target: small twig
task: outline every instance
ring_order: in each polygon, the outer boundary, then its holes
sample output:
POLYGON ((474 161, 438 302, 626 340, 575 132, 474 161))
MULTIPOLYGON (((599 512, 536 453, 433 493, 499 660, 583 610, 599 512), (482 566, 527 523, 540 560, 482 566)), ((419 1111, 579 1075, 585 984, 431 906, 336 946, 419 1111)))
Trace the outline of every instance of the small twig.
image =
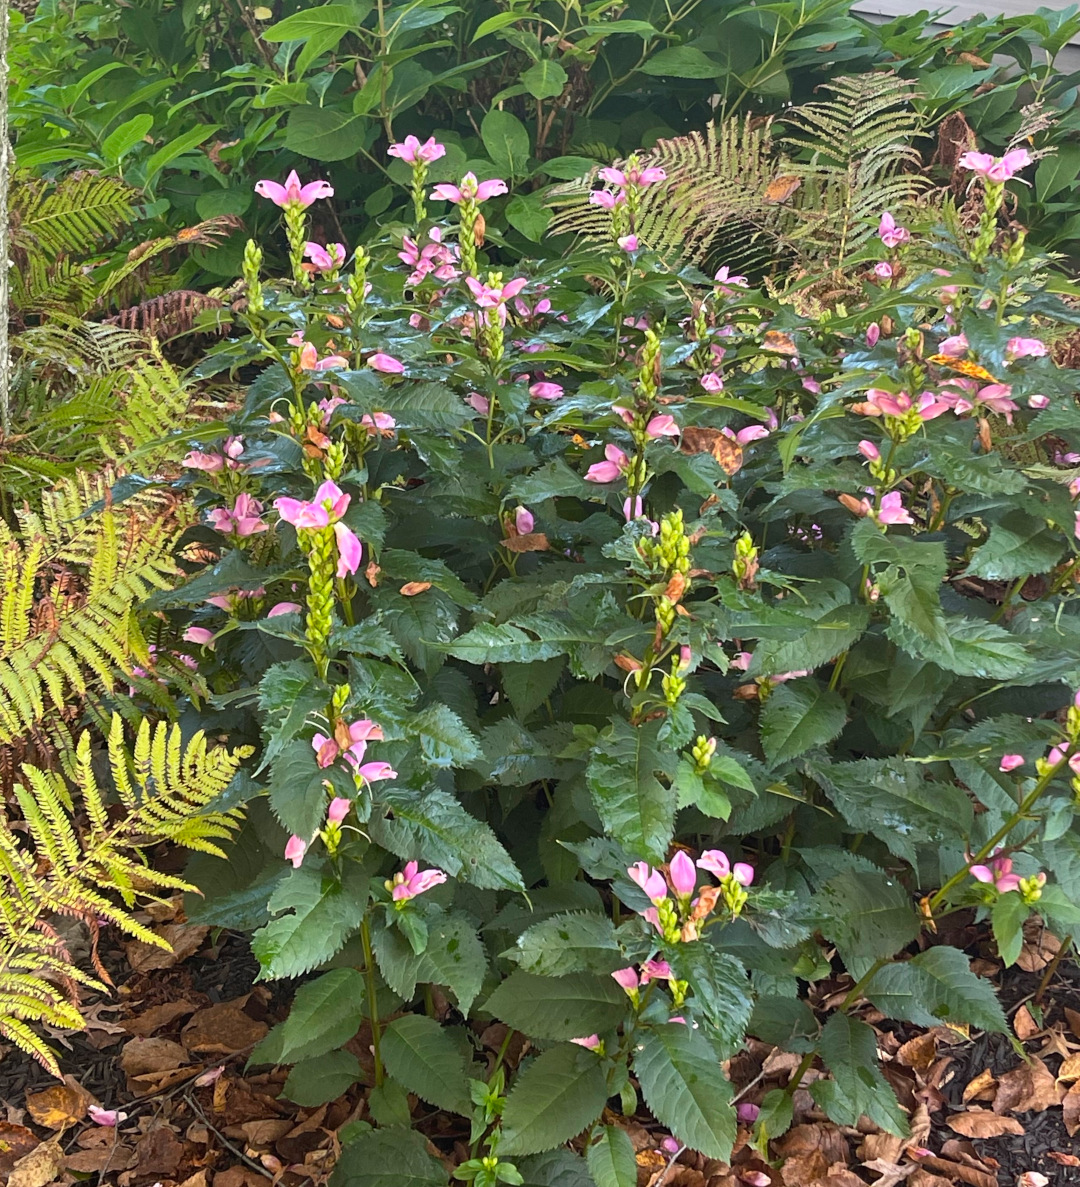
POLYGON ((1058 950, 1048 965, 1034 995, 1034 1002, 1041 1006, 1043 998, 1051 980, 1062 960, 1073 946, 1073 938, 1070 934, 1062 942, 1058 950))
POLYGON ((766 1072, 763 1070, 740 1090, 733 1098, 731 1104, 736 1104, 752 1089, 766 1077, 766 1072))
POLYGON ((183 1098, 226 1149, 264 1177, 272 1180, 276 1177, 259 1163, 249 1157, 232 1144, 212 1123, 194 1099, 190 1092, 186 1092, 183 1098))
POLYGON ((679 1157, 686 1149, 686 1145, 680 1145, 679 1149, 671 1155, 664 1169, 660 1173, 658 1177, 651 1185, 651 1187, 662 1187, 665 1180, 679 1157))

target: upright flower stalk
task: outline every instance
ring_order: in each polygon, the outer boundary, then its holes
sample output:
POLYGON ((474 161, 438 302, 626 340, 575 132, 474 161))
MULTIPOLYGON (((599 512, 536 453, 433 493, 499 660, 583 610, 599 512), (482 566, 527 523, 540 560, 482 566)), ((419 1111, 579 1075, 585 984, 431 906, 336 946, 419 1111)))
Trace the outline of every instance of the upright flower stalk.
POLYGON ((310 285, 311 277, 303 265, 308 244, 306 209, 317 200, 333 196, 335 189, 325 180, 318 180, 302 185, 294 169, 288 176, 284 185, 268 180, 260 180, 255 187, 256 193, 271 200, 283 210, 293 278, 295 284, 305 291, 310 285))
POLYGON ((479 210, 480 203, 509 191, 506 182, 500 179, 493 179, 480 182, 473 173, 467 172, 459 185, 441 184, 434 187, 431 195, 433 199, 448 201, 459 207, 459 245, 462 270, 465 276, 476 277, 478 273, 476 250, 483 237, 483 220, 479 210))
POLYGON ((390 145, 387 154, 412 165, 411 193, 414 209, 414 216, 417 228, 426 218, 425 189, 429 166, 433 162, 443 157, 446 151, 445 146, 436 142, 433 136, 421 144, 416 136, 408 135, 403 142, 390 145))
POLYGON ((1031 163, 1031 157, 1027 149, 1020 148, 1009 151, 1002 158, 995 158, 990 154, 971 151, 963 154, 958 163, 960 167, 971 171, 982 180, 984 195, 984 204, 977 232, 970 253, 973 264, 984 263, 993 245, 997 232, 997 216, 1004 198, 1005 183, 1010 180, 1022 169, 1031 163))

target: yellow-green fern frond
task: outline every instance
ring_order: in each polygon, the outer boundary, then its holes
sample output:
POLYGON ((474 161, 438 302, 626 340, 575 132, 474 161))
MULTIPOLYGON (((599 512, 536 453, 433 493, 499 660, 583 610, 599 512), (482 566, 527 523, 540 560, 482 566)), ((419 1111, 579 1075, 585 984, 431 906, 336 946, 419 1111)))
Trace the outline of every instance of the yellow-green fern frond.
POLYGON ((141 897, 191 888, 182 879, 153 870, 143 859, 144 849, 162 840, 221 856, 217 842, 231 836, 242 819, 240 809, 215 810, 212 805, 226 790, 250 749, 229 750, 208 744, 200 731, 185 744, 178 726, 140 722, 133 748, 126 746, 122 719, 114 714, 108 734, 109 793, 119 799, 121 813, 106 811, 106 794, 94 771, 90 733, 84 732, 77 743, 71 780, 25 763, 15 793, 23 823, 18 834, 0 813, 0 1035, 59 1074, 54 1055, 33 1027, 41 1024, 79 1030, 78 987, 103 987, 100 980, 76 965, 54 921, 63 916, 81 922, 94 935, 103 920, 129 936, 167 948, 162 938, 133 919, 127 910, 141 897))

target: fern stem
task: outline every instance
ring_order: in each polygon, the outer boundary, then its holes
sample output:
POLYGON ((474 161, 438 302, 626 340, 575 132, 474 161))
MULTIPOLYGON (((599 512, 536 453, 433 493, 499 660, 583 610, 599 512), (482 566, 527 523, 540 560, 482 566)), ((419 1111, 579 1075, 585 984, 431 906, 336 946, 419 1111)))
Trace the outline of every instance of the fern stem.
POLYGON ((369 915, 365 913, 361 926, 361 938, 364 956, 369 1018, 372 1034, 372 1051, 374 1059, 375 1086, 383 1085, 385 1075, 380 1050, 380 1030, 374 960, 369 919, 369 915))

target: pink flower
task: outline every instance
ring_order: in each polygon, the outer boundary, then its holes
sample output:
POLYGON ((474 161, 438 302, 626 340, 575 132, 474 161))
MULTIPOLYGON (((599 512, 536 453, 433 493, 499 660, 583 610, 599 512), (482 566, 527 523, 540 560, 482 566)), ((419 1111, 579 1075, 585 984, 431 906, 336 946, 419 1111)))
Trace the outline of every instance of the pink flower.
POLYGON ((621 191, 599 190, 590 192, 589 203, 597 205, 608 210, 613 210, 617 204, 625 204, 627 199, 625 193, 621 191))
POLYGON ((605 461, 591 465, 585 475, 585 480, 597 483, 608 483, 616 480, 629 467, 629 459, 623 451, 613 444, 609 443, 605 447, 605 461))
POLYGON ((470 275, 466 280, 466 284, 480 308, 494 308, 512 299, 525 288, 528 282, 527 278, 515 278, 500 286, 483 283, 470 275))
POLYGON ((488 415, 490 408, 490 403, 489 399, 477 393, 473 393, 466 398, 466 403, 470 405, 477 413, 484 416, 488 415))
POLYGON ((631 426, 634 424, 635 417, 632 410, 623 406, 617 405, 613 405, 612 409, 626 425, 631 426))
POLYGON ((659 414, 651 418, 646 426, 646 434, 651 438, 657 438, 665 436, 675 437, 680 435, 680 429, 677 423, 670 414, 659 414))
POLYGON ((901 392, 894 395, 882 389, 871 388, 866 391, 867 402, 881 414, 892 416, 903 416, 913 406, 910 397, 906 392, 901 392))
POLYGON ((730 268, 726 264, 720 270, 712 279, 720 286, 720 290, 725 291, 724 285, 735 285, 736 288, 746 288, 750 286, 746 277, 732 277, 730 268))
POLYGON ((731 868, 728 857, 722 850, 707 850, 701 854, 697 862, 698 867, 722 879, 730 874, 731 868))
POLYGON ((1022 148, 1009 151, 1001 158, 995 158, 991 154, 975 152, 966 152, 958 160, 959 167, 968 169, 992 183, 1001 184, 1013 178, 1017 172, 1032 162, 1028 150, 1022 148))
POLYGON ((340 824, 348 814, 352 805, 352 801, 345 797, 336 797, 332 799, 327 811, 327 822, 335 824, 340 824))
POLYGON ((324 272, 329 272, 340 268, 345 261, 346 253, 344 245, 340 243, 331 243, 325 248, 314 242, 306 242, 304 248, 304 255, 311 260, 315 269, 324 272))
POLYGON ((548 400, 556 400, 560 398, 564 395, 564 390, 562 386, 556 383, 548 381, 541 381, 531 384, 528 391, 533 398, 548 400))
POLYGON ((183 458, 182 465, 188 468, 198 469, 207 472, 216 472, 223 469, 225 462, 221 455, 208 453, 197 450, 192 450, 183 458))
POLYGON ((304 343, 301 348, 298 365, 300 370, 320 373, 336 367, 348 367, 348 359, 343 356, 335 354, 330 355, 320 360, 315 346, 311 343, 304 343))
POLYGON ((668 962, 658 959, 644 961, 641 967, 641 985, 647 984, 650 980, 669 980, 673 978, 672 970, 668 962))
POLYGON ((627 253, 633 253, 639 250, 639 237, 635 234, 630 234, 617 238, 617 244, 620 249, 627 253))
POLYGON ((715 393, 722 391, 724 386, 721 376, 715 370, 702 375, 700 379, 700 385, 706 392, 715 393))
POLYGON ((976 880, 985 884, 992 884, 998 893, 1006 893, 1018 889, 1020 884, 1020 877, 1012 872, 1012 861, 1010 857, 994 855, 991 860, 989 865, 978 864, 970 867, 970 873, 976 880))
POLYGON ((693 861, 681 848, 670 861, 669 872, 672 886, 678 896, 684 898, 688 897, 696 887, 696 872, 693 861))
POLYGON ((670 1155, 677 1155, 682 1151, 683 1147, 675 1138, 668 1136, 661 1141, 660 1148, 666 1153, 670 1155))
POLYGON ((268 612, 266 617, 271 618, 283 615, 300 612, 301 608, 300 604, 286 601, 275 604, 268 612))
POLYGON ((1035 410, 1042 410, 1049 406, 1051 400, 1045 395, 1036 393, 1029 396, 1027 400, 1028 406, 1035 410))
POLYGON ((878 523, 886 524, 901 524, 912 525, 914 521, 903 505, 900 492, 894 491, 882 497, 880 509, 877 514, 878 523))
POLYGON ((415 135, 408 135, 403 142, 390 145, 387 150, 388 155, 398 158, 408 163, 413 164, 420 162, 427 164, 443 157, 446 151, 445 146, 436 142, 433 136, 422 144, 415 135))
POLYGON ((732 867, 732 875, 736 881, 746 888, 753 883, 754 873, 753 868, 748 863, 736 862, 732 867))
POLYGON ((938 352, 950 358, 963 358, 969 350, 969 344, 965 334, 959 333, 944 339, 940 344, 938 352))
POLYGON ((224 508, 217 508, 209 514, 208 518, 215 529, 225 533, 234 533, 240 537, 246 537, 268 529, 268 525, 261 520, 262 504, 245 492, 238 495, 231 511, 224 508))
POLYGON ((600 1048, 601 1042, 598 1035, 595 1033, 586 1037, 572 1038, 570 1042, 580 1046, 589 1050, 596 1050, 600 1048))
POLYGON ((378 351, 367 359, 368 366, 377 371, 390 374, 399 374, 405 372, 405 364, 391 355, 378 351))
POLYGON ((190 626, 184 631, 183 638, 186 641, 198 644, 213 649, 214 632, 202 627, 190 626))
POLYGON ((297 205, 304 209, 317 200, 333 196, 335 190, 325 180, 318 180, 302 185, 295 170, 289 173, 284 186, 270 180, 260 180, 255 187, 255 192, 283 208, 290 205, 297 205))
POLYGON ((280 497, 274 501, 274 506, 282 520, 302 529, 317 529, 329 525, 329 515, 325 508, 318 505, 289 497, 280 497))
POLYGON ((599 170, 598 175, 601 179, 613 185, 623 188, 632 185, 642 188, 665 180, 667 175, 663 169, 658 167, 652 167, 641 170, 634 168, 624 171, 611 167, 606 167, 599 170))
POLYGON ((128 1118, 128 1113, 116 1110, 108 1110, 96 1105, 90 1105, 88 1111, 90 1118, 98 1125, 111 1128, 128 1118))
POLYGON ((397 778, 397 772, 386 761, 377 761, 355 766, 355 773, 363 782, 371 782, 397 778))
POLYGON ((654 870, 644 861, 639 861, 627 869, 628 875, 645 893, 654 904, 658 904, 667 898, 667 885, 663 877, 659 872, 654 870))
POLYGON ((760 1106, 749 1102, 742 1102, 737 1105, 736 1111, 738 1120, 748 1124, 753 1124, 757 1119, 760 1113, 760 1106))
POLYGON ((1014 337, 1007 342, 1006 349, 1007 356, 1012 360, 1028 357, 1045 357, 1048 352, 1045 343, 1038 339, 1019 337, 1014 337))
POLYGON ((299 869, 303 861, 308 846, 306 841, 296 835, 292 835, 286 845, 284 852, 285 859, 293 864, 294 869, 299 869))
POLYGON ((362 557, 362 546, 361 542, 354 532, 343 523, 339 522, 334 524, 334 530, 338 551, 338 563, 336 575, 339 579, 343 578, 348 574, 354 574, 359 567, 362 557))
POLYGON ((638 989, 639 985, 639 978, 637 972, 632 965, 628 967, 612 972, 611 976, 623 989, 629 993, 638 989))
POLYGON ((384 412, 376 412, 372 414, 364 414, 360 420, 360 424, 366 428, 369 436, 384 431, 393 430, 396 426, 396 419, 391 415, 384 412))
POLYGON ((910 232, 896 223, 890 212, 884 212, 881 217, 878 230, 878 235, 886 247, 891 249, 910 240, 910 232))
POLYGON ((768 429, 762 425, 750 425, 738 431, 735 435, 735 440, 741 445, 745 446, 755 441, 766 438, 770 435, 768 429))
POLYGON ((1002 758, 998 767, 1001 772, 1008 773, 1019 767, 1024 765, 1025 760, 1023 756, 1018 754, 1006 754, 1002 758))
POLYGON ((879 340, 880 336, 880 325, 876 322, 869 325, 866 332, 866 344, 869 349, 873 349, 879 340))
POLYGON ((915 406, 921 419, 925 422, 934 419, 948 411, 952 405, 948 399, 935 397, 933 393, 923 391, 916 402, 915 406))
POLYGON ((748 670, 753 658, 753 654, 747 651, 742 651, 733 656, 730 662, 729 666, 737 670, 744 671, 748 670))
POLYGON ((868 440, 861 440, 858 445, 859 452, 868 460, 872 462, 880 461, 881 457, 880 452, 875 444, 868 440))
POLYGON ((532 534, 535 524, 534 517, 530 511, 522 506, 516 509, 514 521, 516 530, 520 535, 532 534))
POLYGON ((886 280, 891 279, 893 275, 893 267, 887 262, 882 261, 876 264, 873 269, 874 273, 879 279, 886 280))
POLYGON ((508 188, 504 180, 496 179, 479 182, 473 172, 467 172, 462 180, 460 187, 449 184, 441 184, 434 187, 430 196, 434 199, 448 201, 457 204, 467 201, 479 203, 508 192, 508 188))
POLYGON ((404 871, 395 876, 392 892, 392 897, 395 902, 404 902, 430 890, 447 881, 446 873, 436 868, 419 871, 418 862, 412 861, 404 866, 404 871))
POLYGON ((1005 384, 989 384, 979 390, 976 397, 977 401, 983 403, 993 411, 1005 415, 1007 423, 1011 423, 1011 413, 1019 407, 1011 398, 1012 388, 1005 384))

